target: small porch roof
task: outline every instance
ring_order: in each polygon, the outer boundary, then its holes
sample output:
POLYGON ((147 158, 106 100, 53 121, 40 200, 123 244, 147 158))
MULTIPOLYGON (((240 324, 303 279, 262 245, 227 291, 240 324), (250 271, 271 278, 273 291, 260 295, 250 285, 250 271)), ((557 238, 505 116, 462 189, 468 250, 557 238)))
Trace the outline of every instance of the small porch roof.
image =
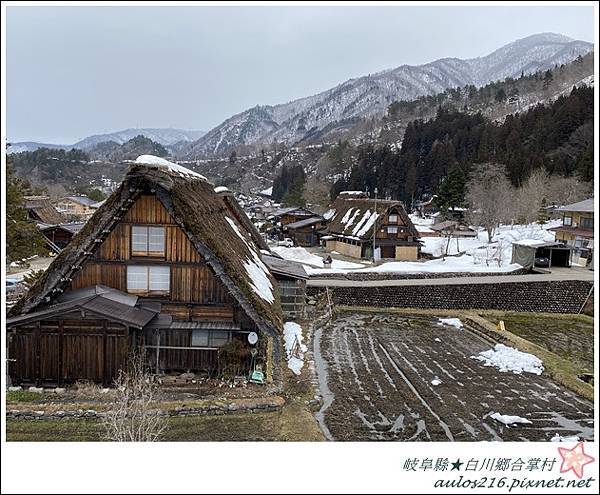
POLYGON ((129 326, 141 329, 160 313, 160 307, 153 305, 144 306, 138 304, 138 298, 114 289, 98 285, 69 292, 58 299, 58 303, 33 312, 7 319, 6 323, 7 327, 13 327, 21 324, 38 321, 42 319, 76 311, 86 311, 111 321, 117 322, 129 326))

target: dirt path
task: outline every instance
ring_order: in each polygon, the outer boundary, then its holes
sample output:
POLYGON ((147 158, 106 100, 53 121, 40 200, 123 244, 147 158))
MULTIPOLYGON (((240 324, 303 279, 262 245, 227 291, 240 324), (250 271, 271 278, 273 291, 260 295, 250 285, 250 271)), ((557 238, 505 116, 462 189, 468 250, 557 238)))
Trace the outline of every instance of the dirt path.
POLYGON ((589 440, 593 438, 593 405, 542 375, 503 373, 470 357, 493 347, 491 343, 464 329, 437 325, 437 320, 405 317, 391 314, 343 313, 321 331, 315 340, 315 359, 323 364, 317 367, 320 382, 325 381, 326 389, 332 394, 317 417, 331 440, 376 440, 433 441, 548 440, 557 433, 564 436, 576 435, 589 440), (495 412, 523 417, 532 423, 509 427, 490 417, 495 412))

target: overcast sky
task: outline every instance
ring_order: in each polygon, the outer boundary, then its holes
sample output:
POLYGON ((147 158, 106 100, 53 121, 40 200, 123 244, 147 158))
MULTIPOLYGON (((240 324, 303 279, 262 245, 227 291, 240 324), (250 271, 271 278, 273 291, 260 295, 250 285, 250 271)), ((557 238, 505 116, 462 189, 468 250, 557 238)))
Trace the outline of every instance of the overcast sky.
POLYGON ((162 7, 12 7, 7 8, 7 128, 9 140, 70 144, 89 135, 134 127, 169 127, 209 130, 230 116, 258 104, 276 104, 317 93, 351 78, 406 64, 420 64, 444 57, 468 58, 485 55, 510 41, 540 32, 557 32, 578 39, 594 42, 593 7, 162 7))

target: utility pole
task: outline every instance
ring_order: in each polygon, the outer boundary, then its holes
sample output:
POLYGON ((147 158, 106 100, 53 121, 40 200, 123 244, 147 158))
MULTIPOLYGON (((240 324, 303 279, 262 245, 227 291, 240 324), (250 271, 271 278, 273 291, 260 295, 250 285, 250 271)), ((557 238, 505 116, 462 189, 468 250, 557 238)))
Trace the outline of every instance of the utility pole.
POLYGON ((373 253, 373 262, 375 263, 376 259, 375 258, 376 240, 377 220, 376 222, 377 212, 377 196, 378 190, 376 186, 374 190, 375 195, 374 210, 375 220, 373 223, 373 245, 372 249, 373 253))

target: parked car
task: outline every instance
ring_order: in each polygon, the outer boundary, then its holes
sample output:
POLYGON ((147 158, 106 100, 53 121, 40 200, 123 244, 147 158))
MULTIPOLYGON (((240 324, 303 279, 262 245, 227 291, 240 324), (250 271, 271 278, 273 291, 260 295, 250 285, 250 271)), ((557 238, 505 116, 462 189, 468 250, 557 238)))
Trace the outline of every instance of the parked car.
POLYGON ((534 263, 535 266, 538 267, 546 267, 546 268, 550 266, 550 259, 547 257, 536 257, 534 263))
POLYGON ((293 247, 294 245, 293 240, 290 238, 285 238, 281 241, 278 241, 277 245, 280 246, 289 247, 293 247))

